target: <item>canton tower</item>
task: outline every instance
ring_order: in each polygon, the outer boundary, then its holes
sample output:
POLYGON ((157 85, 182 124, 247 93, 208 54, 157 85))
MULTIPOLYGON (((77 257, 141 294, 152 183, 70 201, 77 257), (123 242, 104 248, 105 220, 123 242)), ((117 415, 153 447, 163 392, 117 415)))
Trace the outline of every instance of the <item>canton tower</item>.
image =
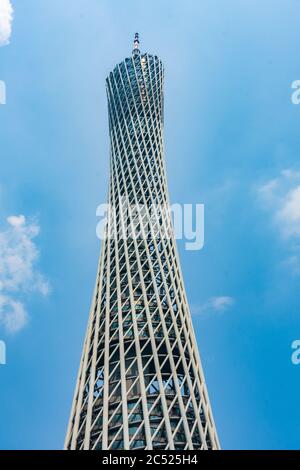
POLYGON ((109 208, 108 214, 94 292, 65 444, 65 449, 107 450, 124 449, 204 449, 219 449, 219 443, 214 423, 185 291, 174 235, 167 211, 161 211, 156 219, 155 230, 145 233, 144 221, 155 206, 169 207, 163 144, 163 86, 164 72, 161 60, 155 55, 140 52, 138 35, 136 33, 132 55, 116 66, 106 80, 111 151, 110 164, 109 208), (142 211, 123 210, 125 200, 129 206, 143 207, 142 211))

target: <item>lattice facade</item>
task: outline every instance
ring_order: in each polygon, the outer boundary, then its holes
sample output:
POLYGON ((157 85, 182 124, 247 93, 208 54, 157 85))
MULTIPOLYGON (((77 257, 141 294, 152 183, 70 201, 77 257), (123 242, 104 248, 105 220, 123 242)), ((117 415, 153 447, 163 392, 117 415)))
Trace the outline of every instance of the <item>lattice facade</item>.
POLYGON ((157 204, 169 204, 163 150, 163 64, 157 56, 140 53, 137 35, 133 55, 115 67, 107 79, 107 89, 111 146, 109 202, 116 210, 108 215, 107 236, 102 245, 96 284, 65 445, 66 449, 217 449, 219 445, 197 348, 173 234, 163 230, 163 222, 160 218, 155 234, 145 234, 142 219, 157 204), (125 199, 131 204, 144 206, 143 214, 126 213, 126 221, 130 228, 138 226, 140 236, 124 236, 123 228, 124 216, 120 202, 125 199))

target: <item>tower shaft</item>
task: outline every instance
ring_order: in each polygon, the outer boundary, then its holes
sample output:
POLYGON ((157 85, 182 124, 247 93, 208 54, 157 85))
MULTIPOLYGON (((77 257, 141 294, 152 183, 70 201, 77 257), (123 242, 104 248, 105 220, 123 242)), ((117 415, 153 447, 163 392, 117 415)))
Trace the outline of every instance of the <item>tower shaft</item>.
POLYGON ((65 445, 65 449, 219 449, 219 444, 215 428, 185 292, 176 245, 168 212, 169 204, 163 149, 163 64, 157 56, 140 53, 138 36, 136 36, 133 54, 114 68, 106 80, 108 103, 110 140, 111 144, 109 202, 110 209, 98 269, 97 278, 65 445), (153 212, 157 214, 150 231, 147 221, 153 220, 153 212), (158 212, 157 207, 167 209, 158 212))

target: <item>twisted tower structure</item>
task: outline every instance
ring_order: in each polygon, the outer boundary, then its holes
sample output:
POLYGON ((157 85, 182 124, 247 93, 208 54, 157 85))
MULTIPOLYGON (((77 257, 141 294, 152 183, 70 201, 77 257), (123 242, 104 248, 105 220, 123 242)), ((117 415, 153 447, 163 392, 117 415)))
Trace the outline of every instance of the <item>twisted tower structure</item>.
POLYGON ((117 65, 107 78, 107 88, 110 138, 111 142, 109 204, 115 209, 109 213, 99 264, 96 284, 65 444, 65 449, 218 449, 219 445, 197 347, 184 287, 175 240, 166 213, 161 212, 154 230, 146 233, 143 220, 156 205, 169 206, 163 149, 163 64, 157 56, 139 52, 139 35, 135 35, 133 55, 117 65), (124 198, 129 205, 144 207, 138 213, 121 209, 124 198), (131 230, 124 232, 124 219, 131 230), (134 236, 133 226, 139 230, 138 236, 134 236))

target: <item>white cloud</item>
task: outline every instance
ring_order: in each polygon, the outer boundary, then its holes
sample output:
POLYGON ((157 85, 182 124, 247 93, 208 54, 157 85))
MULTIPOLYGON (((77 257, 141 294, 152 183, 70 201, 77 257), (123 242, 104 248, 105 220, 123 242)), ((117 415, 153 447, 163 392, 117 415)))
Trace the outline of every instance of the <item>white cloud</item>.
POLYGON ((203 304, 199 306, 193 307, 191 307, 191 310, 194 315, 204 314, 205 313, 222 313, 224 312, 234 305, 235 301, 233 297, 227 296, 220 296, 216 297, 212 297, 208 299, 208 301, 203 304))
POLYGON ((300 236, 300 184, 288 192, 281 208, 277 213, 277 217, 278 221, 282 224, 282 230, 284 235, 288 237, 291 236, 300 236))
POLYGON ((233 305, 234 301, 235 300, 231 297, 227 296, 221 296, 219 297, 214 297, 210 299, 210 305, 213 310, 218 312, 222 312, 226 310, 233 305))
POLYGON ((24 215, 19 215, 21 216, 9 216, 7 219, 7 221, 11 226, 16 227, 24 226, 25 224, 25 219, 24 215))
POLYGON ((298 246, 300 239, 300 171, 296 171, 291 169, 285 169, 278 177, 269 181, 257 189, 260 199, 263 204, 264 208, 270 212, 274 225, 285 242, 289 242, 288 248, 294 252, 284 263, 287 266, 295 273, 299 273, 300 260, 298 246))
POLYGON ((13 8, 11 3, 10 0, 0 0, 0 46, 7 45, 9 42, 11 34, 13 17, 13 8))
POLYGON ((273 220, 283 237, 300 237, 300 172, 289 169, 282 171, 278 177, 269 181, 257 189, 260 199, 263 203, 265 208, 271 212, 273 220))
POLYGON ((28 316, 23 304, 21 302, 13 300, 12 298, 0 295, 0 322, 8 333, 14 333, 18 331, 23 328, 27 324, 28 316))
POLYGON ((46 296, 50 290, 49 283, 36 268, 35 265, 39 257, 39 253, 34 240, 39 233, 40 229, 36 222, 30 221, 27 222, 24 215, 18 216, 11 216, 7 218, 8 228, 0 233, 0 324, 9 332, 15 332, 23 328, 27 321, 27 313, 25 307, 18 297, 31 292, 35 292, 46 296))
POLYGON ((276 179, 272 179, 258 188, 258 192, 260 196, 262 201, 266 204, 271 204, 269 203, 273 202, 275 196, 275 192, 278 187, 278 180, 276 179))

